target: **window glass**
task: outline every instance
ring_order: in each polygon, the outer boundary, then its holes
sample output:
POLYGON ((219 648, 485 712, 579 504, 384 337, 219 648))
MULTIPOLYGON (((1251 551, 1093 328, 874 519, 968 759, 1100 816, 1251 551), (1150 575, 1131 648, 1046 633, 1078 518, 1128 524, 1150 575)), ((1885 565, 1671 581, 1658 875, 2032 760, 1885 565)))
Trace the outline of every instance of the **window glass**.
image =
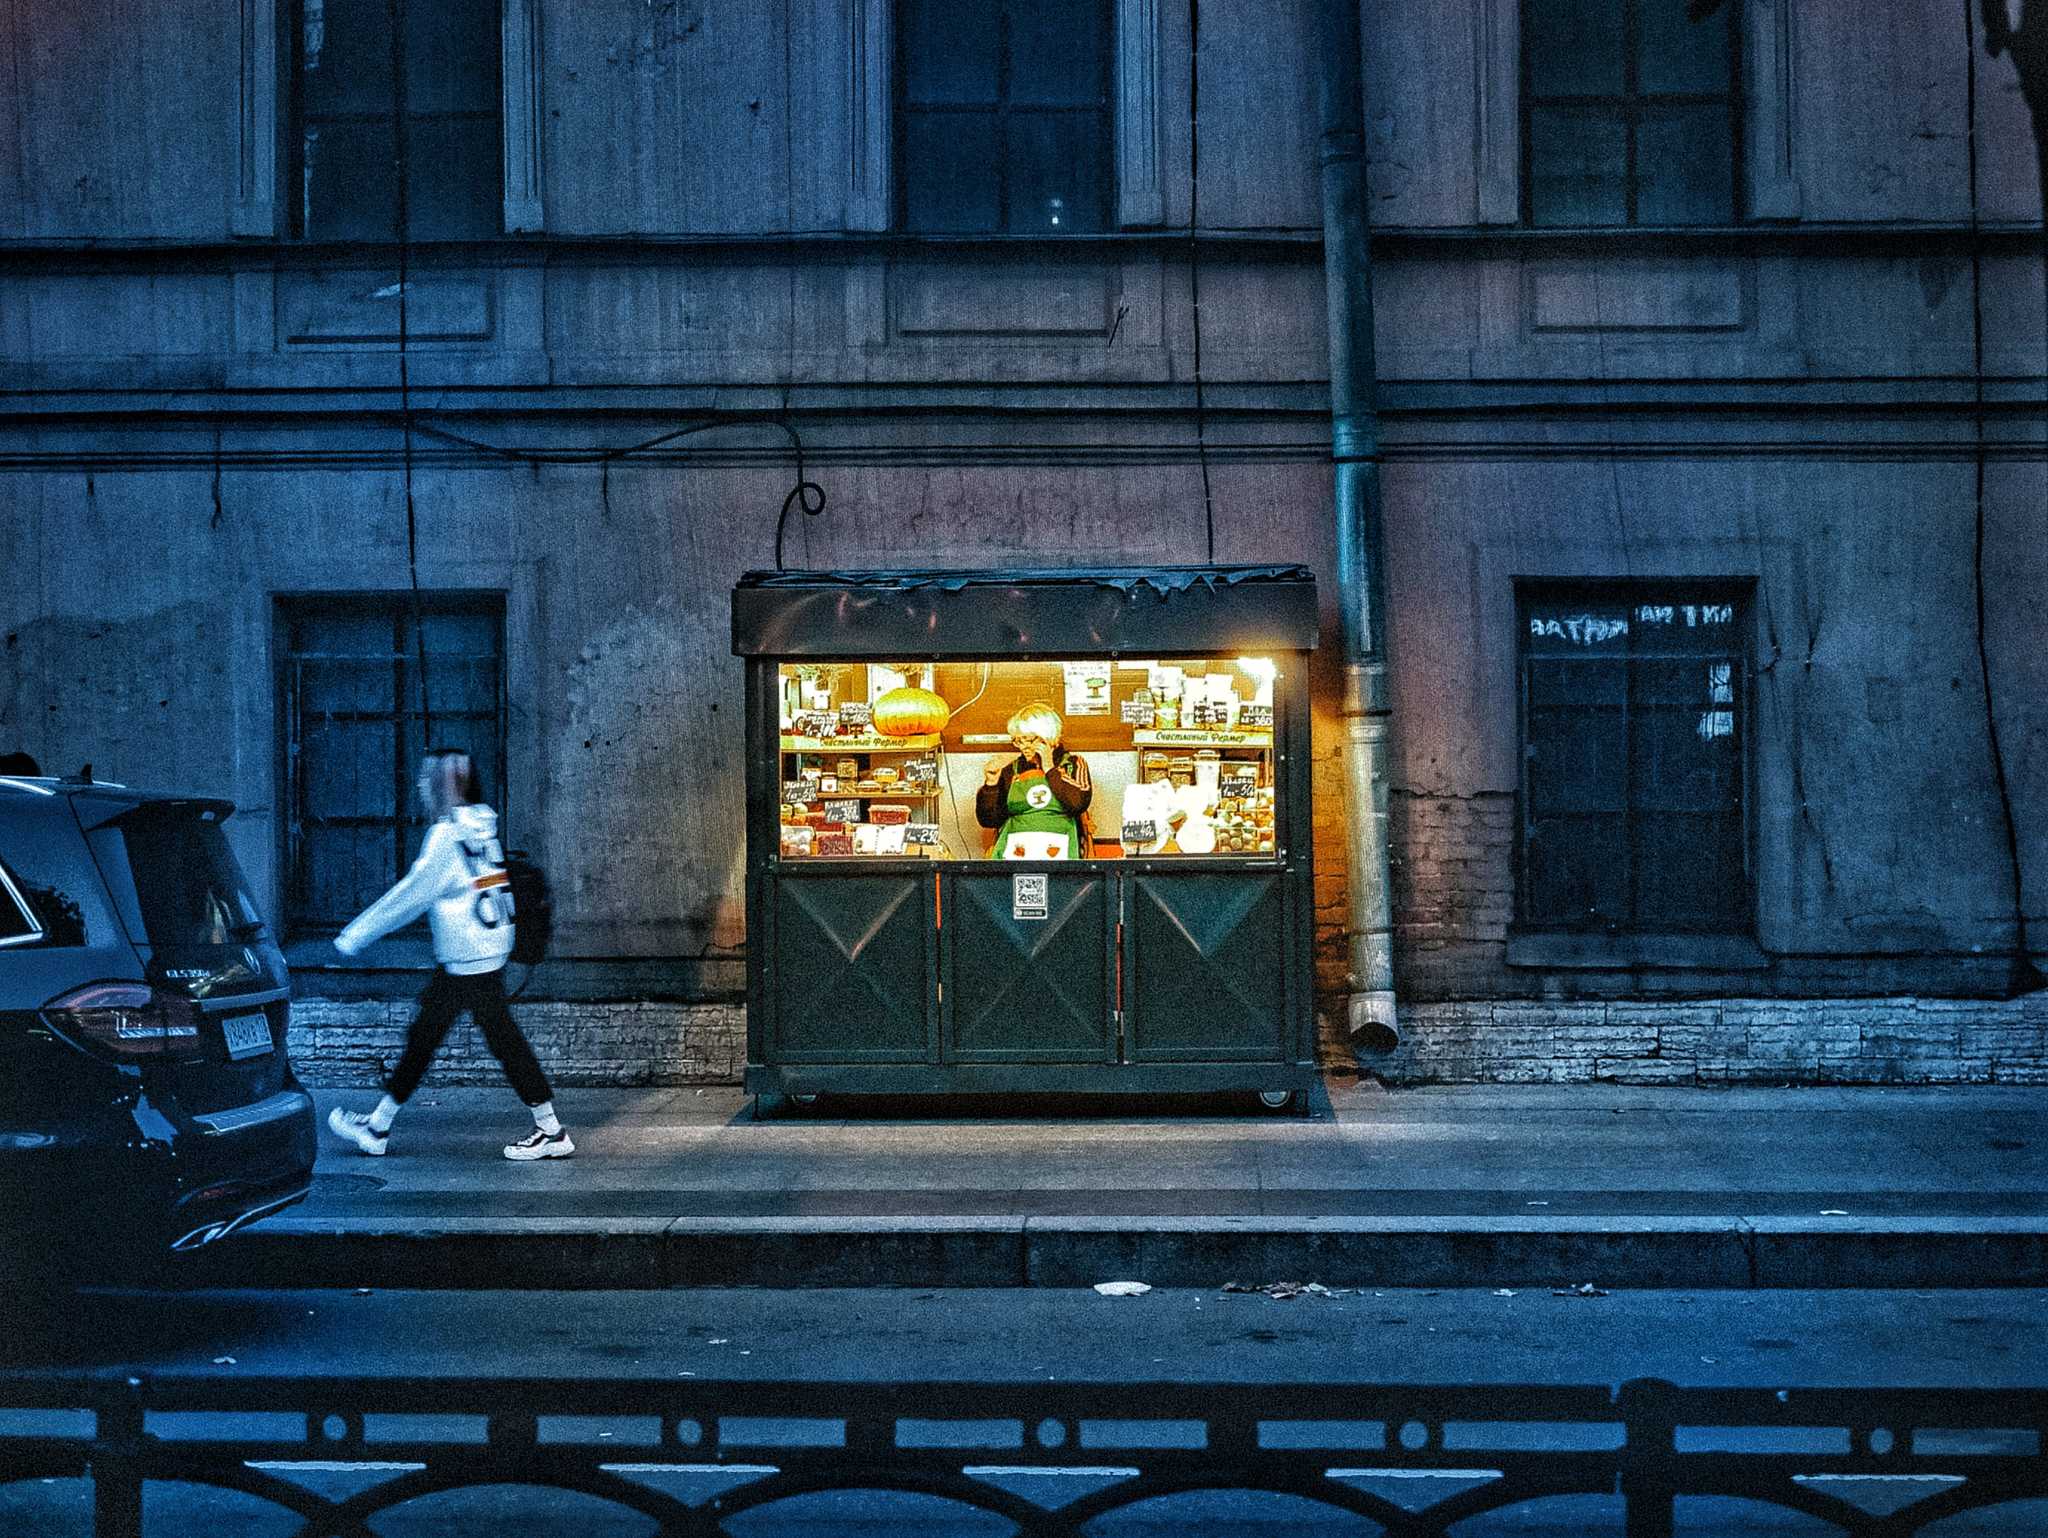
POLYGON ((397 237, 397 165, 401 112, 404 126, 409 234, 420 239, 475 238, 497 232, 501 222, 501 0, 416 0, 405 8, 404 78, 394 79, 389 7, 381 0, 299 0, 296 37, 293 152, 298 233, 313 239, 384 241, 397 237))
POLYGON ((1532 218, 1537 225, 1619 225, 1627 222, 1628 185, 1627 172, 1628 131, 1625 123, 1615 116, 1584 108, 1538 108, 1531 113, 1530 192, 1532 218))
POLYGON ((1021 662, 784 665, 780 670, 780 858, 795 861, 852 857, 937 859, 1122 857, 1278 859, 1278 803, 1273 742, 1279 668, 1270 658, 1232 658, 1021 662))
POLYGON ((1610 932, 1734 931, 1747 927, 1751 910, 1745 803, 1748 644, 1745 606, 1731 593, 1698 587, 1643 588, 1623 593, 1568 590, 1524 594, 1522 610, 1524 772, 1522 786, 1520 919, 1532 926, 1610 932))
POLYGON ((936 232, 988 231, 999 227, 1001 213, 1000 186, 996 174, 997 119, 987 114, 932 112, 907 117, 903 125, 904 164, 918 168, 904 189, 906 223, 913 229, 936 232))
POLYGON ((300 89, 303 109, 309 118, 337 115, 389 115, 392 96, 392 55, 387 0, 303 0, 300 51, 300 89))
POLYGON ((98 899, 99 878, 68 807, 55 804, 32 807, 10 818, 0 840, 0 947, 73 947, 88 944, 88 913, 96 922, 104 917, 104 906, 98 899))
POLYGON ((1525 198, 1530 222, 1546 226, 1681 225, 1725 223, 1737 218, 1735 49, 1738 4, 1725 4, 1715 16, 1694 22, 1683 0, 1523 0, 1525 198))
POLYGON ((408 163, 408 218, 414 239, 460 239, 492 231, 500 215, 501 148, 497 118, 412 119, 409 124, 408 163))
POLYGON ((359 122, 330 121, 306 127, 301 144, 303 220, 306 233, 327 240, 389 241, 397 234, 397 209, 391 169, 394 162, 393 127, 390 121, 359 122))
POLYGON ((502 87, 499 75, 501 24, 499 0, 407 0, 406 108, 410 114, 485 113, 496 115, 500 106, 502 87))
POLYGON ((1729 108, 1724 104, 1646 108, 1639 133, 1637 221, 1648 224, 1724 223, 1734 217, 1733 169, 1726 148, 1730 140, 1729 108))
MULTIPOLYGON (((285 641, 281 678, 290 770, 287 815, 287 924, 295 934, 333 933, 408 868, 425 827, 414 786, 427 728, 420 713, 418 648, 410 594, 286 602, 281 612, 285 641)), ((470 751, 493 803, 503 809, 502 601, 491 595, 475 598, 425 595, 423 625, 433 744, 470 751)))
POLYGON ((1095 119, 1077 114, 1017 113, 1009 118, 1010 228, 1019 233, 1066 233, 1101 230, 1106 222, 1106 179, 1095 139, 1095 119))
POLYGON ((905 0, 898 15, 898 31, 915 42, 902 51, 905 102, 918 105, 993 105, 1000 99, 1000 11, 995 5, 959 7, 950 0, 905 0))
MULTIPOLYGON (((1532 0, 1523 11, 1523 42, 1527 55, 1530 90, 1541 96, 1614 95, 1623 91, 1625 34, 1622 0, 1532 0)), ((1661 0, 1675 10, 1682 9, 1683 0, 1661 0)))
POLYGON ((1106 86, 1108 31, 1098 23, 1098 0, 1036 0, 1032 3, 1011 7, 1009 23, 1009 102, 1019 106, 1100 106, 1106 86))
POLYGON ((1695 22, 1688 14, 1689 6, 1674 0, 1646 0, 1637 7, 1639 88, 1645 93, 1726 95, 1731 87, 1732 62, 1730 12, 1736 8, 1735 0, 1723 5, 1721 13, 1695 22))
POLYGON ((1057 234, 1101 230, 1108 224, 1110 185, 1108 82, 1111 35, 1109 8, 1102 0, 999 0, 974 8, 942 5, 935 0, 905 0, 898 10, 898 214, 903 227, 916 231, 1057 234))

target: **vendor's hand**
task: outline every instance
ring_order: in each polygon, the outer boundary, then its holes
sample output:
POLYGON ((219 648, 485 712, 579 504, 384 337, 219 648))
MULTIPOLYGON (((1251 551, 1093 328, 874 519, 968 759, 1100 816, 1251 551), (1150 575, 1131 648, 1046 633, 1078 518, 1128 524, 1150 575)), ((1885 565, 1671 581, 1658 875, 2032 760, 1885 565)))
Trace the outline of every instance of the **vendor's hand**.
POLYGON ((1049 772, 1052 767, 1052 745, 1041 738, 1029 738, 1024 745, 1026 756, 1037 764, 1040 769, 1049 772))

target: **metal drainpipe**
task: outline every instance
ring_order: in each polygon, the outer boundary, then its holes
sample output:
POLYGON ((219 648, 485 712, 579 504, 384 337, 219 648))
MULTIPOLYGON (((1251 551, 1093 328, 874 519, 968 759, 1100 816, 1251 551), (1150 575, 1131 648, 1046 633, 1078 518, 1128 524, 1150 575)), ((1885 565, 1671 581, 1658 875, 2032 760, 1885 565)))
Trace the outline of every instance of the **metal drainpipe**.
POLYGON ((1390 920, 1387 804, 1389 697, 1385 651, 1383 543, 1376 369, 1367 201, 1359 0, 1321 0, 1320 145, 1340 613, 1343 656, 1343 757, 1347 859, 1347 1028, 1358 1047, 1384 1052, 1398 1041, 1390 920))

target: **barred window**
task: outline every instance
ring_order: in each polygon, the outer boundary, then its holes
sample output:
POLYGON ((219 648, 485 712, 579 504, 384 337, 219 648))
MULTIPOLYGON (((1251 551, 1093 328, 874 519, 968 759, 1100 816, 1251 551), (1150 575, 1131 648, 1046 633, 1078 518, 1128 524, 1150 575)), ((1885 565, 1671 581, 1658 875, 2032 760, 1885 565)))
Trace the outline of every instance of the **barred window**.
POLYGON ((1737 217, 1740 116, 1738 17, 1742 5, 1732 0, 1523 0, 1522 13, 1525 217, 1535 225, 1598 226, 1728 223, 1737 217))
POLYGON ((332 935, 409 868, 426 827, 415 786, 423 747, 448 745, 470 753, 494 802, 502 808, 505 719, 503 676, 503 600, 499 595, 424 594, 421 603, 430 723, 422 718, 411 594, 282 599, 280 613, 286 802, 285 905, 287 931, 298 936, 332 935))
POLYGON ((1747 828, 1750 649, 1747 592, 1715 584, 1526 588, 1520 593, 1523 757, 1518 918, 1527 928, 1615 933, 1743 932, 1751 928, 1754 903, 1747 828))

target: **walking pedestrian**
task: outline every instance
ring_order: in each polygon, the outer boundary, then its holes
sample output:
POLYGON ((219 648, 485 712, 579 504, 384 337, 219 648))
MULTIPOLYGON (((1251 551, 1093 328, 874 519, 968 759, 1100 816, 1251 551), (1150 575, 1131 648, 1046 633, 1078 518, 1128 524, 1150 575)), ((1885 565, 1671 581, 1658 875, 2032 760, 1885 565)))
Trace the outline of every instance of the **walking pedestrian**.
POLYGON ((429 918, 437 967, 423 992, 401 1056, 379 1104, 369 1113, 330 1111, 330 1130, 366 1155, 383 1156, 395 1116, 419 1084, 456 1017, 469 1010, 514 1091, 532 1112, 535 1130, 502 1150, 507 1159, 521 1161, 566 1157, 574 1153, 574 1143, 555 1115, 548 1078, 510 1013, 501 973, 514 944, 515 915, 494 811, 487 804, 470 755, 438 747, 426 753, 418 786, 431 825, 408 874, 340 932, 333 943, 349 957, 425 912, 429 918))

